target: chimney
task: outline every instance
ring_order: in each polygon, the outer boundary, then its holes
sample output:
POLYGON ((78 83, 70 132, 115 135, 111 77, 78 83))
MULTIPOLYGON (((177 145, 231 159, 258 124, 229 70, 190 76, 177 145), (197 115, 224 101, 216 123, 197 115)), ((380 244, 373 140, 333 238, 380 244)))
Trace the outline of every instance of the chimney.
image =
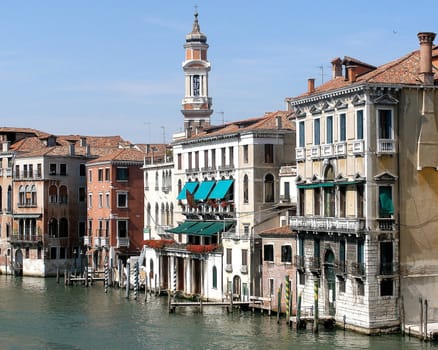
POLYGON ((357 75, 357 66, 353 65, 348 65, 347 67, 346 65, 347 73, 347 78, 350 83, 354 83, 356 81, 357 75))
POLYGON ((276 127, 277 129, 281 129, 282 127, 282 120, 281 116, 276 116, 275 119, 276 127))
POLYGON ((332 79, 334 79, 338 77, 342 77, 342 61, 339 57, 331 61, 332 67, 332 79))
POLYGON ((86 137, 80 137, 80 145, 81 147, 85 147, 87 143, 86 141, 86 137))
POLYGON ((308 81, 308 93, 311 93, 315 92, 315 79, 313 78, 309 78, 308 81))
POLYGON ((419 72, 423 79, 423 83, 429 85, 434 85, 434 75, 432 71, 432 51, 433 41, 435 38, 436 34, 431 32, 420 32, 417 36, 420 42, 420 70, 419 72))
POLYGON ((85 149, 85 156, 88 157, 90 156, 90 145, 88 144, 86 144, 85 149))
POLYGON ((75 144, 74 142, 70 142, 69 145, 69 154, 70 156, 74 156, 75 154, 75 144))
POLYGON ((7 152, 9 151, 10 141, 3 141, 2 146, 2 150, 3 152, 7 152))

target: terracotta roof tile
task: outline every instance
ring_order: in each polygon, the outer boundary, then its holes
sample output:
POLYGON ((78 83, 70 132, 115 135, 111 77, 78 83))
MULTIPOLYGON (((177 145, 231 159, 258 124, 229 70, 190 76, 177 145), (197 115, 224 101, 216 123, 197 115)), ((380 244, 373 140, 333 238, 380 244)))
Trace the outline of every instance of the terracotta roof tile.
POLYGON ((260 233, 260 236, 270 236, 274 235, 289 236, 296 236, 296 231, 294 231, 289 227, 291 226, 283 226, 279 227, 268 229, 265 230, 260 233))
POLYGON ((90 163, 104 162, 117 161, 130 161, 139 162, 143 163, 145 155, 145 153, 135 149, 129 148, 123 148, 125 149, 120 149, 109 154, 98 158, 89 162, 90 163))

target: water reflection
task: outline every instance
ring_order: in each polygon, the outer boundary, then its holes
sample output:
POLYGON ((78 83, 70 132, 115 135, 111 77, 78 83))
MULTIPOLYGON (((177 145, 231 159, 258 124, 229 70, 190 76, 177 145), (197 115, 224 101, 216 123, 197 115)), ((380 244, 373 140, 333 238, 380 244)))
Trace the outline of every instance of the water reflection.
POLYGON ((166 298, 148 297, 146 303, 142 294, 137 301, 131 299, 127 301, 123 290, 112 289, 106 294, 100 285, 87 288, 79 286, 69 287, 56 283, 55 279, 19 278, 0 276, 0 349, 66 349, 70 350, 89 349, 250 349, 382 349, 386 350, 405 349, 438 349, 437 343, 421 343, 417 339, 398 336, 379 336, 371 337, 343 331, 321 331, 317 334, 307 331, 295 331, 288 328, 284 322, 278 325, 275 317, 248 312, 239 312, 227 313, 225 309, 205 307, 202 315, 198 309, 178 309, 175 314, 168 314, 166 298))

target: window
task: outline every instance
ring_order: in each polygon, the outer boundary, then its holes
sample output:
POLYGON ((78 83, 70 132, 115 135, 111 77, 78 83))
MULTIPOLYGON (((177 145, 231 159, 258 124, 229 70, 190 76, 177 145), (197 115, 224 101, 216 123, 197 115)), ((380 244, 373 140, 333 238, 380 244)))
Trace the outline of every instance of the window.
POLYGON ((78 229, 79 237, 82 237, 86 235, 86 227, 85 222, 82 221, 78 223, 78 229))
POLYGON ((316 258, 319 258, 320 256, 320 240, 317 238, 315 238, 314 241, 314 255, 312 255, 316 258))
POLYGON ((356 280, 357 286, 357 295, 362 296, 364 296, 365 292, 364 294, 364 282, 361 280, 356 280))
POLYGON ((98 207, 101 208, 102 208, 103 204, 103 195, 104 194, 100 193, 98 195, 98 207))
POLYGON ((299 207, 299 213, 297 213, 301 216, 304 216, 305 212, 305 189, 303 188, 299 188, 299 197, 298 195, 299 204, 298 209, 299 207))
POLYGON ((20 178, 20 167, 21 166, 17 165, 15 167, 15 174, 16 178, 20 178))
POLYGON ((359 240, 357 243, 357 262, 359 265, 363 265, 364 263, 364 242, 363 240, 359 240))
POLYGON ((48 225, 49 235, 51 237, 58 237, 58 222, 56 218, 51 218, 49 221, 48 225))
POLYGON ((128 167, 117 167, 116 174, 116 180, 119 181, 128 181, 129 177, 128 167))
POLYGON ((363 139, 363 131, 364 133, 363 126, 364 122, 363 117, 363 110, 357 110, 356 113, 356 139, 360 140, 363 139))
POLYGON ((392 139, 393 137, 392 124, 392 111, 387 109, 380 109, 382 110, 378 110, 378 135, 379 139, 392 139))
POLYGON ((393 266, 393 243, 389 241, 390 242, 380 242, 380 274, 383 275, 392 275, 394 271, 393 266))
POLYGON ((56 259, 57 257, 57 247, 51 247, 50 250, 50 259, 56 259))
POLYGON ((92 208, 92 195, 93 194, 89 193, 88 198, 88 208, 92 208))
POLYGON ((67 165, 65 164, 60 164, 60 175, 62 176, 66 176, 67 174, 67 165))
POLYGON ((321 119, 318 118, 314 119, 314 140, 313 144, 316 145, 320 145, 320 120, 321 119))
POLYGON ((118 192, 117 195, 117 207, 120 208, 127 208, 128 206, 127 202, 128 200, 128 194, 125 192, 118 192))
POLYGON ((7 211, 8 213, 12 211, 12 188, 9 184, 7 192, 7 211))
POLYGON ((305 126, 304 121, 300 121, 299 124, 299 147, 301 148, 305 147, 305 126))
POLYGON ((234 149, 231 145, 229 148, 229 165, 232 166, 234 165, 234 149))
POLYGON ((339 189, 339 217, 345 217, 346 215, 346 186, 340 186, 339 189))
POLYGON ((129 237, 128 236, 128 221, 126 220, 118 220, 117 223, 117 229, 118 237, 125 238, 129 237))
POLYGON ((61 218, 59 221, 59 236, 62 237, 68 237, 68 220, 65 218, 61 218))
POLYGON ((64 247, 60 247, 60 257, 58 258, 62 259, 66 259, 66 248, 64 247))
POLYGON ((204 167, 207 168, 208 168, 208 163, 209 165, 208 158, 208 150, 204 150, 204 167))
POLYGON ((243 201, 246 205, 249 201, 249 188, 248 175, 245 174, 244 176, 243 183, 243 201))
POLYGON ((339 292, 341 293, 345 293, 346 289, 346 283, 344 278, 339 278, 339 292))
POLYGON ((301 285, 305 285, 305 273, 303 271, 299 271, 298 273, 299 277, 298 275, 299 284, 301 285))
MULTIPOLYGON (((57 187, 55 185, 51 185, 49 188, 49 203, 57 203, 57 187)), ((20 188, 20 197, 21 195, 21 186, 20 188)))
POLYGON ((286 181, 284 183, 284 198, 286 201, 290 201, 290 182, 286 181))
POLYGON ((221 148, 221 165, 224 166, 226 165, 226 148, 224 147, 225 148, 221 148))
POLYGON ((193 96, 200 96, 200 76, 198 75, 194 75, 193 78, 193 96))
POLYGON ((315 187, 317 188, 314 188, 314 214, 315 216, 319 216, 320 215, 321 199, 321 191, 319 187, 315 187))
POLYGON ((192 170, 192 152, 190 152, 186 155, 188 155, 188 169, 191 170, 192 170))
POLYGON ((346 141, 346 115, 347 114, 343 113, 339 115, 340 129, 340 141, 346 141))
POLYGON ((34 177, 33 170, 33 165, 31 164, 29 164, 29 178, 33 178, 34 177))
POLYGON ((195 151, 194 156, 195 154, 195 168, 198 169, 199 169, 199 151, 195 151))
POLYGON ((216 167, 216 150, 214 149, 212 149, 211 152, 212 168, 215 169, 216 167))
POLYGON ((328 144, 333 143, 333 118, 332 116, 328 116, 326 122, 327 122, 326 131, 326 143, 328 144))
POLYGON ((392 198, 392 187, 390 186, 379 186, 379 217, 382 218, 389 218, 394 214, 394 210, 392 198))
POLYGON ((248 150, 248 145, 243 145, 243 161, 244 163, 248 163, 249 159, 248 150))
POLYGON ((231 248, 227 248, 226 251, 226 263, 227 265, 231 265, 232 263, 232 250, 231 248))
POLYGON ((274 279, 270 278, 269 277, 268 282, 269 293, 271 296, 274 295, 274 279))
POLYGON ((274 149, 273 144, 266 144, 264 145, 265 155, 265 163, 273 163, 274 159, 274 149))
POLYGON ((68 202, 68 192, 67 187, 63 185, 64 186, 60 186, 59 191, 59 203, 63 204, 67 204, 68 202))
POLYGON ((247 249, 243 249, 241 250, 242 256, 242 260, 241 264, 244 266, 247 266, 248 264, 248 251, 247 249))
POLYGON ((265 177, 264 185, 265 195, 265 202, 274 202, 274 176, 271 174, 267 174, 265 177))
POLYGON ((215 289, 217 289, 217 270, 216 266, 213 266, 212 271, 212 287, 215 289))
POLYGON ((84 202, 85 200, 85 188, 83 187, 79 187, 78 192, 79 202, 84 202))
POLYGON ((86 168, 85 164, 80 164, 79 169, 79 175, 82 176, 86 176, 86 168))
POLYGON ((91 184, 92 180, 92 171, 90 168, 89 173, 89 178, 88 180, 91 184))
POLYGON ((380 283, 380 296, 392 296, 393 294, 393 280, 391 279, 382 279, 380 283))
POLYGON ((56 167, 57 168, 56 164, 52 163, 50 164, 49 165, 49 175, 56 175, 56 169, 57 171, 56 167))
POLYGON ((29 252, 30 254, 30 250, 27 246, 25 249, 25 258, 28 259, 29 259, 30 255, 29 252))
POLYGON ((335 211, 335 194, 334 187, 324 187, 324 216, 329 217, 334 217, 335 211))
POLYGON ((37 177, 40 178, 42 177, 42 167, 41 163, 38 163, 37 166, 37 177))
POLYGON ((182 154, 178 154, 177 157, 177 162, 178 170, 181 170, 182 168, 182 154))
POLYGON ((27 171, 28 167, 27 164, 24 164, 23 167, 23 177, 26 178, 28 177, 28 169, 27 171))
POLYGON ((274 260, 274 248, 272 244, 266 244, 268 245, 264 245, 264 261, 271 262, 275 261, 274 260))
POLYGON ((98 169, 98 181, 103 181, 103 169, 98 169))
POLYGON ((364 188, 363 184, 357 184, 356 190, 357 192, 357 217, 361 218, 364 217, 364 188))
POLYGON ((110 181, 110 170, 109 168, 105 168, 105 181, 110 181))
POLYGON ((107 193, 105 195, 106 201, 105 199, 106 203, 106 208, 110 208, 110 195, 111 194, 107 193))
POLYGON ((346 243, 345 239, 343 239, 340 241, 339 248, 339 259, 341 263, 345 263, 346 257, 346 243))
POLYGON ((281 262, 286 263, 292 263, 292 247, 289 245, 283 245, 281 248, 281 262))

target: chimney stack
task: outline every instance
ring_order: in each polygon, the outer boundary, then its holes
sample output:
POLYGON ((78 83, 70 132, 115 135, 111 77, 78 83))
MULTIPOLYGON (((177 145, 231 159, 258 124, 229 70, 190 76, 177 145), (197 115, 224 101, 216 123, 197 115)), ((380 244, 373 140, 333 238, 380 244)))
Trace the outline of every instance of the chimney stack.
POLYGON ((315 79, 313 78, 309 78, 308 81, 308 93, 311 93, 315 92, 315 79))
POLYGON ((332 67, 332 79, 334 79, 338 77, 342 77, 342 61, 339 57, 331 61, 332 67))
POLYGON ((75 154, 75 144, 74 142, 70 142, 69 145, 69 154, 70 156, 74 156, 75 154))
POLYGON ((282 127, 282 120, 281 116, 277 116, 275 117, 276 127, 277 129, 281 129, 282 127))
POLYGON ((432 71, 432 50, 433 42, 435 38, 436 34, 431 32, 420 32, 417 36, 420 42, 420 74, 423 78, 423 83, 429 85, 434 85, 434 75, 432 71))

